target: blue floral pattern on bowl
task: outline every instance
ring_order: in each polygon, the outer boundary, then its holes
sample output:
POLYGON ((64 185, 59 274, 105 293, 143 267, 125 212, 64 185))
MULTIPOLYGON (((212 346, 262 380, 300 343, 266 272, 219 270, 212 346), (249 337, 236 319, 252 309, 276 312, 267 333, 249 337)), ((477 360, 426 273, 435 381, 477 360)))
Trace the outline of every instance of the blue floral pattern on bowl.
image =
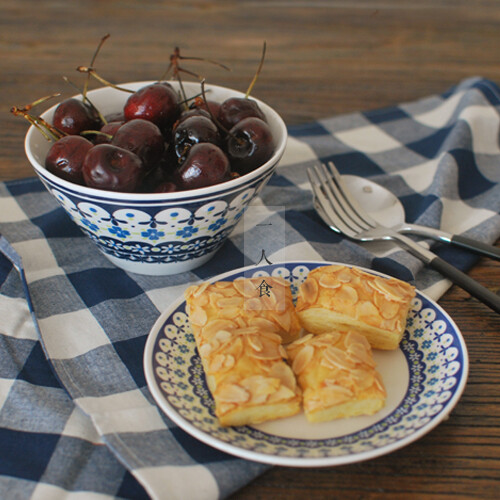
POLYGON ((255 187, 249 187, 230 199, 209 201, 193 208, 179 207, 139 208, 135 207, 111 209, 105 204, 76 200, 56 188, 48 188, 73 220, 98 246, 106 254, 125 260, 154 263, 164 263, 184 261, 203 256, 218 249, 239 221, 244 211, 256 193, 255 187))
MULTIPOLYGON (((398 352, 390 355, 402 358, 403 373, 390 374, 397 378, 407 378, 407 382, 391 408, 385 413, 368 418, 344 419, 352 421, 353 428, 339 436, 334 429, 331 437, 311 438, 278 435, 256 426, 248 426, 225 428, 220 426, 214 412, 214 403, 205 381, 205 377, 183 301, 162 315, 148 340, 145 359, 145 368, 150 389, 161 408, 184 429, 199 439, 218 448, 241 457, 263 462, 291 466, 322 466, 337 465, 374 457, 404 446, 432 429, 447 416, 458 400, 464 388, 468 370, 468 360, 465 344, 453 321, 433 302, 418 291, 409 315, 405 333, 398 352)), ((326 263, 295 263, 248 267, 213 279, 233 280, 238 277, 265 276, 279 276, 289 281, 294 297, 310 270, 326 263)), ((390 399, 391 381, 385 381, 390 399)), ((333 423, 332 430, 339 424, 333 423)))

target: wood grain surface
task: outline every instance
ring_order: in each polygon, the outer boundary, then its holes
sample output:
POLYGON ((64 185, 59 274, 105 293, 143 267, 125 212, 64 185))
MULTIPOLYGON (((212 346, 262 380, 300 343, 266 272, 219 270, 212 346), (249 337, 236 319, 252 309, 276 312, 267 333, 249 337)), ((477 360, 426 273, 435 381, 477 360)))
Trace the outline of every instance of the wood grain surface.
MULTIPOLYGON (((263 41, 267 41, 267 59, 253 94, 273 106, 290 125, 354 111, 367 110, 409 101, 444 91, 466 77, 482 76, 500 83, 500 4, 497 0, 273 1, 123 1, 0 0, 0 181, 35 175, 23 152, 27 122, 8 113, 11 106, 27 104, 40 97, 60 91, 66 97, 76 92, 61 79, 65 75, 80 86, 83 80, 75 67, 88 64, 101 36, 111 33, 95 66, 104 77, 114 82, 157 79, 164 72, 174 46, 179 46, 183 55, 216 59, 232 68, 230 72, 209 64, 189 63, 189 67, 205 76, 207 81, 245 91, 258 64, 263 41)), ((261 499, 301 499, 499 498, 500 485, 500 317, 455 286, 438 302, 450 313, 466 339, 470 357, 470 376, 464 395, 448 420, 418 441, 392 454, 366 462, 333 468, 301 469, 275 467, 232 496, 234 500, 261 499)), ((497 292, 500 287, 500 263, 483 258, 469 275, 497 292)))

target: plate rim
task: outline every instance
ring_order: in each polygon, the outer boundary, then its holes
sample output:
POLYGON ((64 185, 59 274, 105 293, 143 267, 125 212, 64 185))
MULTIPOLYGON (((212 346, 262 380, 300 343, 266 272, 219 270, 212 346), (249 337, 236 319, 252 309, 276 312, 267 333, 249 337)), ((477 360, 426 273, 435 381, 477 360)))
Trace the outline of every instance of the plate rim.
MULTIPOLYGON (((158 334, 165 321, 185 300, 182 295, 172 302, 159 316, 153 325, 147 337, 143 355, 143 367, 148 388, 159 409, 170 419, 182 429, 196 439, 216 449, 237 457, 265 464, 304 468, 317 467, 329 467, 361 462, 381 456, 386 455, 411 444, 430 432, 446 420, 461 398, 467 383, 469 372, 469 359, 467 345, 464 338, 455 322, 451 317, 438 303, 416 288, 417 294, 424 298, 437 310, 442 314, 454 329, 454 335, 459 342, 462 354, 462 374, 454 394, 446 403, 442 411, 419 429, 413 433, 388 445, 361 452, 338 456, 312 458, 304 457, 290 457, 256 452, 239 447, 231 443, 224 442, 204 431, 199 429, 179 414, 170 404, 163 395, 155 380, 152 364, 152 355, 158 334)), ((355 268, 384 277, 393 277, 385 273, 354 264, 350 264, 333 261, 311 260, 291 260, 262 265, 255 264, 238 268, 224 272, 207 279, 200 279, 186 284, 186 288, 197 283, 219 281, 227 277, 253 269, 257 270, 261 268, 284 265, 288 266, 299 265, 316 265, 320 266, 341 265, 355 268)))

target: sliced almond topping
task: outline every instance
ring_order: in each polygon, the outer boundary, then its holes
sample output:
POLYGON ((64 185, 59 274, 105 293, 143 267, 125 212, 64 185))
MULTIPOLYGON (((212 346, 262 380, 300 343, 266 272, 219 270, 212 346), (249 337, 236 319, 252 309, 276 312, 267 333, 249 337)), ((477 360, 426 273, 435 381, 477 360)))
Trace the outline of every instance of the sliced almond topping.
POLYGON ((223 365, 224 370, 228 370, 232 368, 235 364, 235 359, 232 355, 228 354, 225 357, 223 365))
POLYGON ((243 309, 249 311, 260 311, 262 308, 262 304, 261 300, 258 299, 260 298, 253 297, 244 300, 243 309))
POLYGON ((295 391, 297 383, 295 376, 290 366, 284 362, 280 362, 273 364, 269 372, 269 376, 279 379, 281 383, 293 391, 295 391))
POLYGON ((247 339, 249 344, 252 349, 260 353, 263 349, 263 345, 261 341, 257 336, 253 335, 248 335, 247 339))
POLYGON ((281 359, 280 344, 273 342, 268 340, 263 337, 260 338, 263 347, 261 351, 254 351, 252 350, 250 354, 253 358, 261 360, 276 360, 281 359))
POLYGON ((287 288, 290 286, 290 282, 283 278, 279 276, 273 276, 267 279, 269 279, 271 283, 271 284, 275 284, 287 288))
POLYGON ((189 316, 191 323, 192 323, 197 326, 202 326, 206 325, 208 318, 206 313, 205 310, 200 307, 193 306, 190 312, 190 316, 189 316))
POLYGON ((268 396, 267 401, 270 403, 274 403, 280 401, 286 401, 291 399, 296 396, 295 392, 286 386, 282 384, 278 389, 273 392, 268 396))
POLYGON ((222 403, 222 402, 216 407, 216 412, 218 416, 222 416, 228 413, 237 407, 234 403, 222 403))
POLYGON ((274 322, 278 325, 278 327, 286 332, 290 331, 292 319, 291 315, 288 311, 283 314, 278 314, 274 312, 270 312, 270 316, 274 322))
POLYGON ((218 300, 219 300, 225 296, 220 293, 219 293, 212 291, 209 295, 209 299, 210 305, 216 309, 218 300))
POLYGON ((264 338, 272 342, 277 344, 281 344, 282 338, 279 334, 269 331, 263 330, 259 330, 259 333, 260 337, 264 338))
POLYGON ((351 344, 353 344, 357 343, 363 345, 367 350, 371 350, 371 347, 368 341, 365 336, 359 333, 355 332, 351 330, 345 335, 344 340, 344 344, 348 349, 351 344))
POLYGON ((341 270, 337 273, 338 279, 339 281, 343 283, 348 283, 352 281, 353 275, 351 268, 345 267, 345 268, 341 270))
POLYGON ((389 280, 378 276, 371 282, 370 282, 373 288, 386 296, 388 300, 399 302, 403 302, 405 299, 405 294, 402 294, 400 288, 396 284, 392 284, 389 280))
POLYGON ((273 290, 268 289, 266 294, 265 294, 260 297, 262 302, 262 309, 265 310, 274 310, 278 309, 278 305, 279 305, 276 294, 275 294, 273 290))
POLYGON ((338 264, 333 264, 323 268, 319 268, 312 272, 318 272, 322 273, 326 271, 328 271, 330 273, 335 273, 341 270, 345 269, 346 266, 338 264))
MULTIPOLYGON (((400 303, 395 301, 384 301, 384 303, 379 306, 376 299, 374 302, 377 306, 379 310, 381 316, 385 319, 391 319, 395 317, 398 313, 400 308, 400 303)), ((379 296, 378 294, 375 294, 374 297, 375 298, 379 296)))
POLYGON ((235 359, 235 360, 240 358, 242 356, 244 348, 242 338, 238 336, 238 337, 234 338, 227 344, 225 344, 227 351, 226 352, 231 354, 235 359))
POLYGON ((243 296, 249 298, 258 296, 258 292, 257 285, 254 284, 252 280, 243 278, 237 278, 233 283, 234 288, 243 296))
POLYGON ((313 338, 315 336, 314 335, 309 333, 304 336, 296 340, 289 345, 288 348, 293 348, 297 346, 299 346, 307 342, 313 338))
POLYGON ((251 326, 255 326, 264 331, 274 332, 278 331, 277 325, 272 321, 268 319, 261 317, 256 317, 251 319, 251 326))
POLYGON ((220 330, 215 334, 214 338, 219 342, 222 344, 230 340, 233 336, 231 332, 226 330, 220 330))
POLYGON ((193 296, 198 297, 208 288, 209 284, 209 282, 205 282, 198 286, 197 287, 195 291, 194 289, 193 296))
POLYGON ((331 367, 343 370, 350 370, 352 367, 352 363, 349 361, 345 352, 338 348, 333 346, 331 346, 324 350, 323 357, 326 365, 331 367))
POLYGON ((219 282, 215 282, 214 285, 217 288, 225 288, 232 287, 233 285, 233 283, 229 281, 217 281, 219 282))
POLYGON ((319 290, 318 283, 313 277, 309 276, 299 288, 301 295, 305 303, 309 304, 313 304, 317 301, 319 290))
POLYGON ((375 372, 374 377, 375 383, 377 388, 385 395, 386 395, 386 391, 380 374, 381 373, 375 372))
POLYGON ((366 365, 374 367, 375 363, 372 357, 370 352, 365 348, 365 346, 359 343, 351 343, 348 350, 348 354, 349 358, 356 362, 364 363, 366 365))
POLYGON ((360 317, 366 317, 370 316, 379 317, 380 319, 379 311, 371 301, 363 301, 358 304, 356 311, 359 318, 360 317))
POLYGON ((250 398, 250 395, 248 391, 239 385, 230 383, 228 384, 224 384, 218 387, 215 392, 217 397, 221 402, 230 403, 234 403, 238 404, 247 402, 250 398))
POLYGON ((324 346, 328 347, 337 343, 342 336, 340 332, 330 332, 314 336, 311 341, 314 345, 319 347, 324 346))
POLYGON ((288 357, 288 355, 284 347, 280 343, 279 347, 279 351, 280 355, 283 359, 287 359, 288 357))
POLYGON ((190 285, 184 292, 184 297, 187 299, 189 299, 195 292, 198 288, 198 285, 190 285))
POLYGON ((351 286, 346 284, 339 289, 335 295, 335 299, 341 302, 346 305, 353 305, 357 303, 359 299, 358 294, 355 288, 351 286))
POLYGON ((231 286, 232 287, 226 287, 218 290, 218 291, 222 296, 227 298, 239 296, 238 292, 235 288, 231 286))
POLYGON ((322 274, 320 277, 319 282, 320 286, 327 288, 331 288, 332 289, 337 288, 342 285, 341 284, 336 273, 332 274, 328 273, 330 274, 322 274))
POLYGON ((241 316, 239 316, 235 318, 235 322, 237 323, 238 327, 243 328, 248 326, 245 320, 246 319, 241 316))
POLYGON ((373 370, 366 370, 359 368, 350 371, 349 374, 353 383, 358 391, 362 391, 372 386, 374 382, 374 374, 373 370))
POLYGON ((305 345, 298 353, 293 361, 292 366, 293 371, 297 375, 301 374, 308 365, 312 359, 314 354, 314 347, 311 345, 305 345))
POLYGON ((220 310, 219 315, 220 318, 227 319, 236 318, 240 313, 240 309, 237 307, 227 307, 225 308, 220 310))
POLYGON ((245 388, 251 395, 251 403, 260 404, 265 402, 270 394, 277 391, 280 385, 279 379, 275 378, 265 377, 261 375, 255 375, 246 378, 240 382, 241 386, 245 388))
POLYGON ((225 360, 225 355, 223 354, 216 354, 210 361, 207 372, 210 373, 217 373, 221 371, 223 367, 225 360))
POLYGON ((241 328, 238 328, 235 333, 239 335, 254 335, 259 333, 259 329, 257 326, 253 325, 249 325, 241 328))
POLYGON ((202 358, 207 358, 209 357, 211 353, 213 348, 211 344, 209 343, 205 343, 199 347, 199 353, 202 358))
POLYGON ((325 406, 331 406, 342 403, 352 398, 354 394, 351 390, 347 388, 337 384, 332 384, 324 387, 321 391, 321 400, 325 406))
POLYGON ((205 324, 205 325, 201 331, 202 336, 208 339, 215 335, 218 331, 223 330, 231 331, 237 328, 237 324, 229 319, 215 319, 205 324))
POLYGON ((218 308, 235 307, 240 307, 243 303, 243 298, 239 296, 236 296, 232 297, 226 297, 218 299, 216 304, 218 308))

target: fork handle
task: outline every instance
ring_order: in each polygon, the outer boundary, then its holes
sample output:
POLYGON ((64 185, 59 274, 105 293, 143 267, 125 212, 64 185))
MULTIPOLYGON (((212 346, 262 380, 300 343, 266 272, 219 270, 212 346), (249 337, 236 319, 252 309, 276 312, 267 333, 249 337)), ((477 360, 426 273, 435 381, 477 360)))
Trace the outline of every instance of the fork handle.
POLYGON ((495 259, 500 260, 500 248, 495 247, 491 245, 486 244, 461 235, 453 235, 450 240, 450 243, 454 244, 463 248, 474 251, 495 259))
POLYGON ((437 256, 430 261, 428 265, 442 274, 476 298, 498 313, 500 313, 500 296, 496 294, 476 281, 441 258, 437 256))
POLYGON ((494 293, 464 273, 418 243, 403 235, 393 230, 388 230, 386 233, 390 239, 397 241, 413 255, 417 257, 430 267, 436 270, 479 300, 496 312, 500 314, 500 296, 494 293))
POLYGON ((466 236, 451 233, 441 230, 433 228, 421 226, 414 224, 404 224, 397 230, 404 233, 408 233, 431 238, 435 240, 454 245, 500 261, 500 248, 478 241, 466 236))

